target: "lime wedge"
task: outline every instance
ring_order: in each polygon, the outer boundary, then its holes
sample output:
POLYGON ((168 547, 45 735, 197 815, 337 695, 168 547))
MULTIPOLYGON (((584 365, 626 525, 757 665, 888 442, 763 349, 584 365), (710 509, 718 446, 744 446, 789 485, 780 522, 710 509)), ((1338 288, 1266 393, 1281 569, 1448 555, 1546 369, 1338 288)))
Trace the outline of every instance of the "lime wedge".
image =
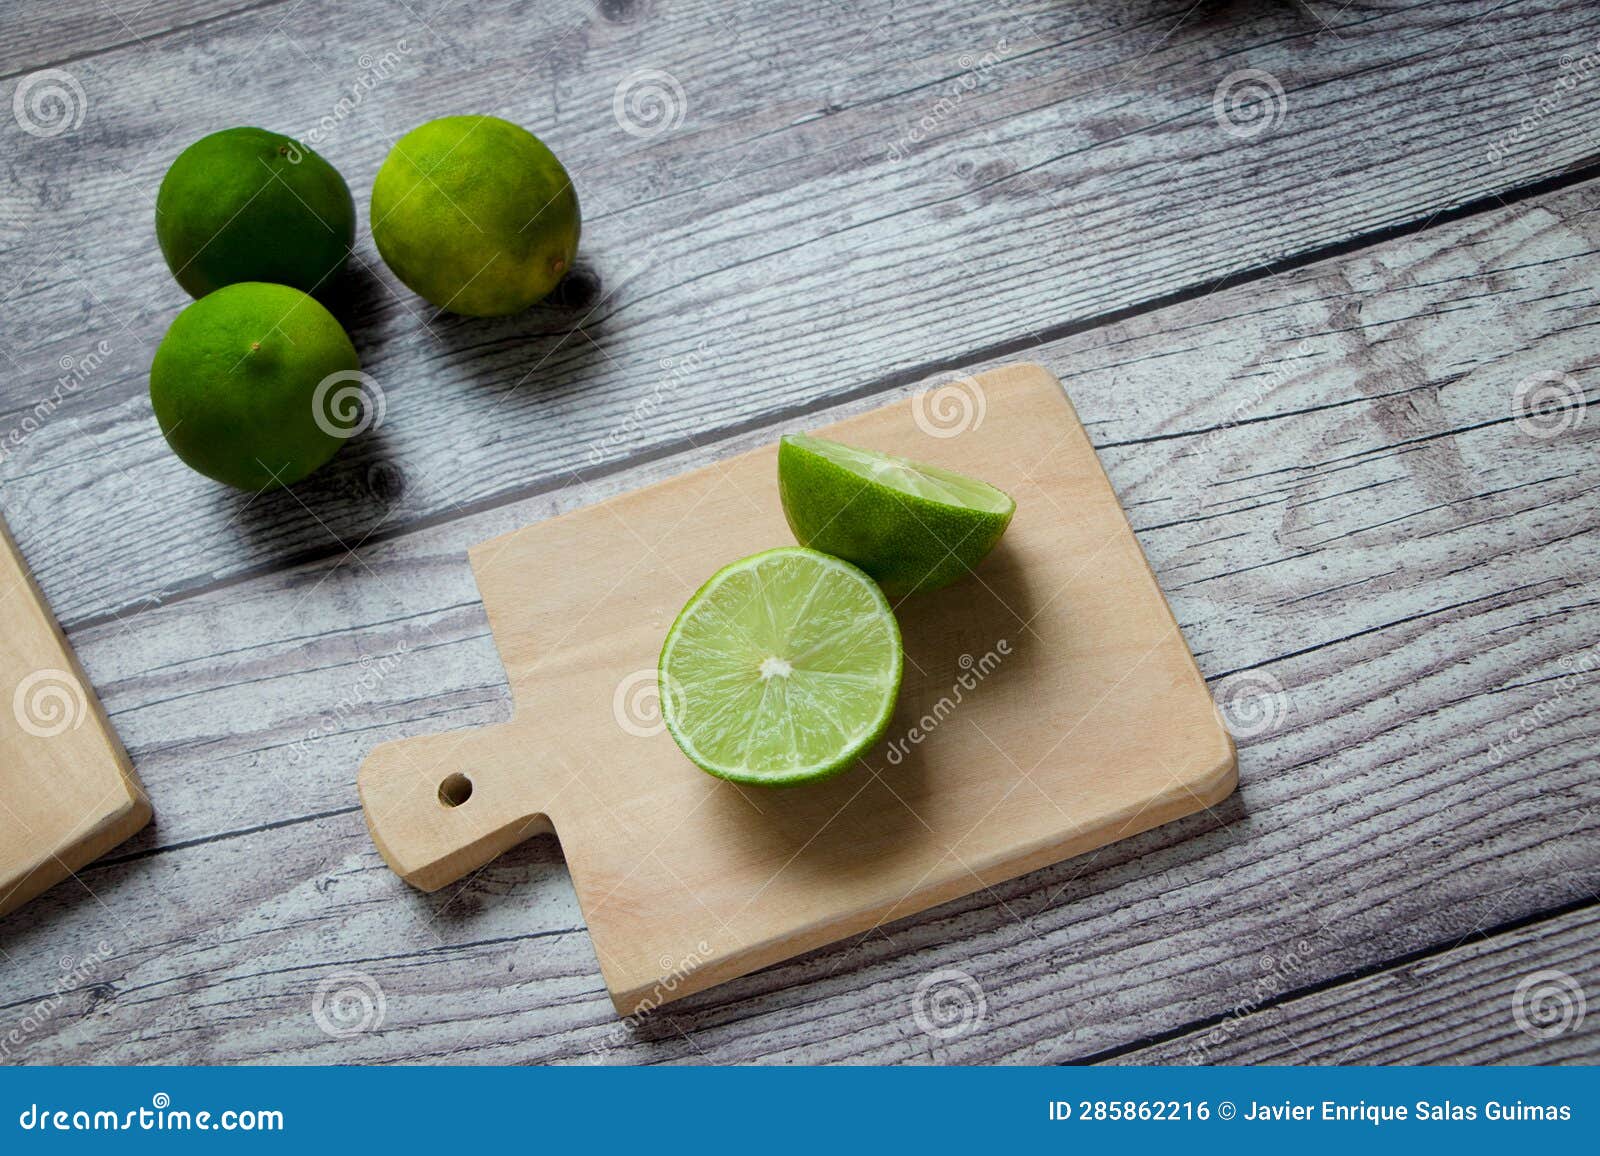
POLYGON ((880 737, 892 716, 901 679, 902 655, 899 627, 880 587, 855 566, 810 549, 786 547, 755 554, 719 570, 690 599, 668 632, 658 664, 665 725, 689 759, 712 775, 751 785, 792 785, 821 780, 843 771, 880 737))
POLYGON ((1015 502, 1001 490, 976 479, 934 466, 806 435, 788 435, 780 442, 778 467, 780 491, 786 518, 797 539, 804 545, 853 562, 877 580, 891 598, 938 589, 962 577, 976 567, 1000 539, 1015 512, 1015 502))

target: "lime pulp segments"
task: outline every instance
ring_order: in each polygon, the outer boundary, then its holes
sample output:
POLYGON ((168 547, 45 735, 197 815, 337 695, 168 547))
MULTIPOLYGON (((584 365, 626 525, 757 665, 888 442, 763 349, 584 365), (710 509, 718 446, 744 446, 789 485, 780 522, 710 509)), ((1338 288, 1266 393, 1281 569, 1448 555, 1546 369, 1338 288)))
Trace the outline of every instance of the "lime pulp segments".
POLYGON ((779 447, 779 487, 786 518, 799 543, 855 563, 880 583, 890 598, 938 589, 963 577, 978 565, 1000 539, 1015 512, 1015 501, 994 486, 949 470, 808 435, 788 435, 779 447))
POLYGON ((749 556, 718 571, 690 599, 669 631, 658 663, 663 717, 671 734, 690 760, 712 775, 750 785, 793 785, 825 779, 846 769, 881 736, 892 716, 901 680, 902 654, 899 628, 883 591, 864 573, 847 562, 803 547, 784 547, 749 556))

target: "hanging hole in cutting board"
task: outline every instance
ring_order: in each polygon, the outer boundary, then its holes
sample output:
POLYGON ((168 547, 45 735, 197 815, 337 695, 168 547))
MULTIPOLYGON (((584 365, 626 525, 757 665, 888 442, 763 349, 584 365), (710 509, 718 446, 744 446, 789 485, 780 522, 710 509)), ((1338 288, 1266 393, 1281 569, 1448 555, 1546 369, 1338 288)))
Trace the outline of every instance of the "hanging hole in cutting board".
POLYGON ((473 791, 473 784, 467 776, 458 772, 450 775, 441 782, 438 791, 438 797, 441 804, 447 808, 456 808, 469 800, 473 791))

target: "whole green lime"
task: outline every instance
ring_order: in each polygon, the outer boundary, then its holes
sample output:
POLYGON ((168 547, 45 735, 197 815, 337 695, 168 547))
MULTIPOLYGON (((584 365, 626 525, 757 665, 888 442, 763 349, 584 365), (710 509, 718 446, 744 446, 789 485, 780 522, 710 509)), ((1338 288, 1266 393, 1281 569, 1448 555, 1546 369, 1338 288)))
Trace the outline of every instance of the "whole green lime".
POLYGON ((183 151, 165 175, 157 197, 156 230, 161 251, 179 284, 196 299, 228 284, 245 281, 276 282, 310 292, 318 290, 341 268, 354 241, 354 203, 344 179, 326 160, 289 137, 252 127, 241 127, 209 134, 183 151))
POLYGON ((515 124, 490 116, 455 116, 429 121, 400 138, 385 160, 374 182, 370 212, 373 237, 384 260, 405 284, 439 309, 472 316, 499 316, 518 312, 547 296, 570 268, 576 255, 581 225, 578 198, 567 171, 539 138, 515 124))
POLYGON ((362 380, 356 351, 338 322, 323 306, 302 291, 278 284, 243 282, 221 288, 190 305, 176 318, 156 351, 150 374, 151 401, 162 434, 181 460, 202 474, 238 488, 255 491, 300 480, 328 461, 351 434, 366 426, 350 422, 352 394, 362 380))

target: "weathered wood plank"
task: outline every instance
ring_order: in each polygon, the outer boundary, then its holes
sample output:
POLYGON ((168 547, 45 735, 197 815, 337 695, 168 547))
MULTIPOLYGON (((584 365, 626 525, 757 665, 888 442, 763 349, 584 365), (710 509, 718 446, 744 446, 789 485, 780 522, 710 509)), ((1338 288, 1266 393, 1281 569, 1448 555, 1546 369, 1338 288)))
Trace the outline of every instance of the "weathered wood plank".
POLYGON ((1095 1055, 1225 1011, 1268 953, 1309 942, 1308 985, 1588 897, 1597 873, 1593 718, 1600 703, 1600 636, 1589 582, 1600 554, 1600 512, 1592 483, 1594 372, 1596 185, 1590 184, 1068 338, 1034 351, 1066 381, 1202 666, 1228 702, 1254 678, 1265 713, 1239 709, 1242 790, 1220 808, 690 999, 641 1029, 617 1033, 555 844, 541 839, 498 861, 464 887, 428 898, 409 891, 384 869, 352 809, 358 758, 379 739, 504 719, 509 700, 461 550, 497 532, 772 437, 764 428, 682 455, 74 632, 73 639, 158 806, 157 824, 129 852, 84 874, 103 903, 65 886, 4 924, 0 1004, 24 1005, 51 990, 62 954, 110 945, 102 980, 30 1037, 30 1058, 215 1059, 841 1060, 1066 1060, 1095 1055), (985 993, 978 1029, 946 1039, 920 1030, 910 1003, 921 980, 947 968, 968 972, 985 993), (320 1030, 309 1009, 319 985, 351 970, 372 978, 388 1001, 384 1028, 337 1039, 320 1030), (1513 419, 1517 384, 1543 372, 1569 407, 1541 425, 1513 419))
POLYGON ((475 6, 473 20, 375 22, 367 5, 269 7, 89 58, 78 68, 90 107, 76 132, 47 139, 18 134, 0 242, 11 255, 3 349, 14 371, 0 387, 0 429, 26 432, 0 463, 10 524, 58 611, 69 624, 454 513, 571 483, 572 477, 891 383, 1082 320, 1213 282, 1228 273, 1413 221, 1579 163, 1600 151, 1600 81, 1565 83, 1600 36, 1600 11, 1572 0, 1456 0, 1407 9, 1309 13, 1296 5, 1219 10, 1166 1, 1126 7, 1020 4, 952 17, 923 8, 869 3, 848 20, 825 7, 475 6), (587 211, 583 271, 558 303, 505 322, 434 320, 389 276, 364 238, 343 311, 388 404, 385 422, 294 494, 233 496, 190 474, 161 444, 144 394, 147 360, 183 296, 164 273, 150 235, 150 198, 168 161, 188 138, 231 123, 260 121, 320 136, 364 205, 371 177, 396 133, 433 114, 491 106, 541 131, 573 168, 587 211), (646 65, 672 72, 683 86, 683 124, 654 138, 629 135, 611 114, 618 84, 646 65), (1219 85, 1244 67, 1272 72, 1286 92, 1253 138, 1223 131, 1212 104, 1219 85), (33 430, 33 408, 54 390, 65 357, 81 379, 33 430), (336 115, 340 94, 380 72, 353 113, 336 115), (396 475, 409 485, 403 506, 387 500, 396 475))
POLYGON ((1600 906, 1591 906, 1488 938, 1471 937, 1449 950, 1298 998, 1271 1002, 1293 978, 1295 958, 1266 957, 1261 974, 1243 989, 1238 1010, 1213 1025, 1117 1057, 1118 1064, 1223 1063, 1290 1064, 1491 1064, 1595 1063, 1600 1057, 1600 1024, 1583 1010, 1600 986, 1600 906))
POLYGON ((136 4, 120 0, 62 0, 52 3, 35 0, 18 0, 5 6, 4 36, 0 38, 0 77, 12 79, 52 67, 70 66, 84 58, 135 44, 158 52, 174 32, 186 33, 245 10, 260 11, 275 8, 287 13, 294 5, 293 0, 142 0, 136 4))

